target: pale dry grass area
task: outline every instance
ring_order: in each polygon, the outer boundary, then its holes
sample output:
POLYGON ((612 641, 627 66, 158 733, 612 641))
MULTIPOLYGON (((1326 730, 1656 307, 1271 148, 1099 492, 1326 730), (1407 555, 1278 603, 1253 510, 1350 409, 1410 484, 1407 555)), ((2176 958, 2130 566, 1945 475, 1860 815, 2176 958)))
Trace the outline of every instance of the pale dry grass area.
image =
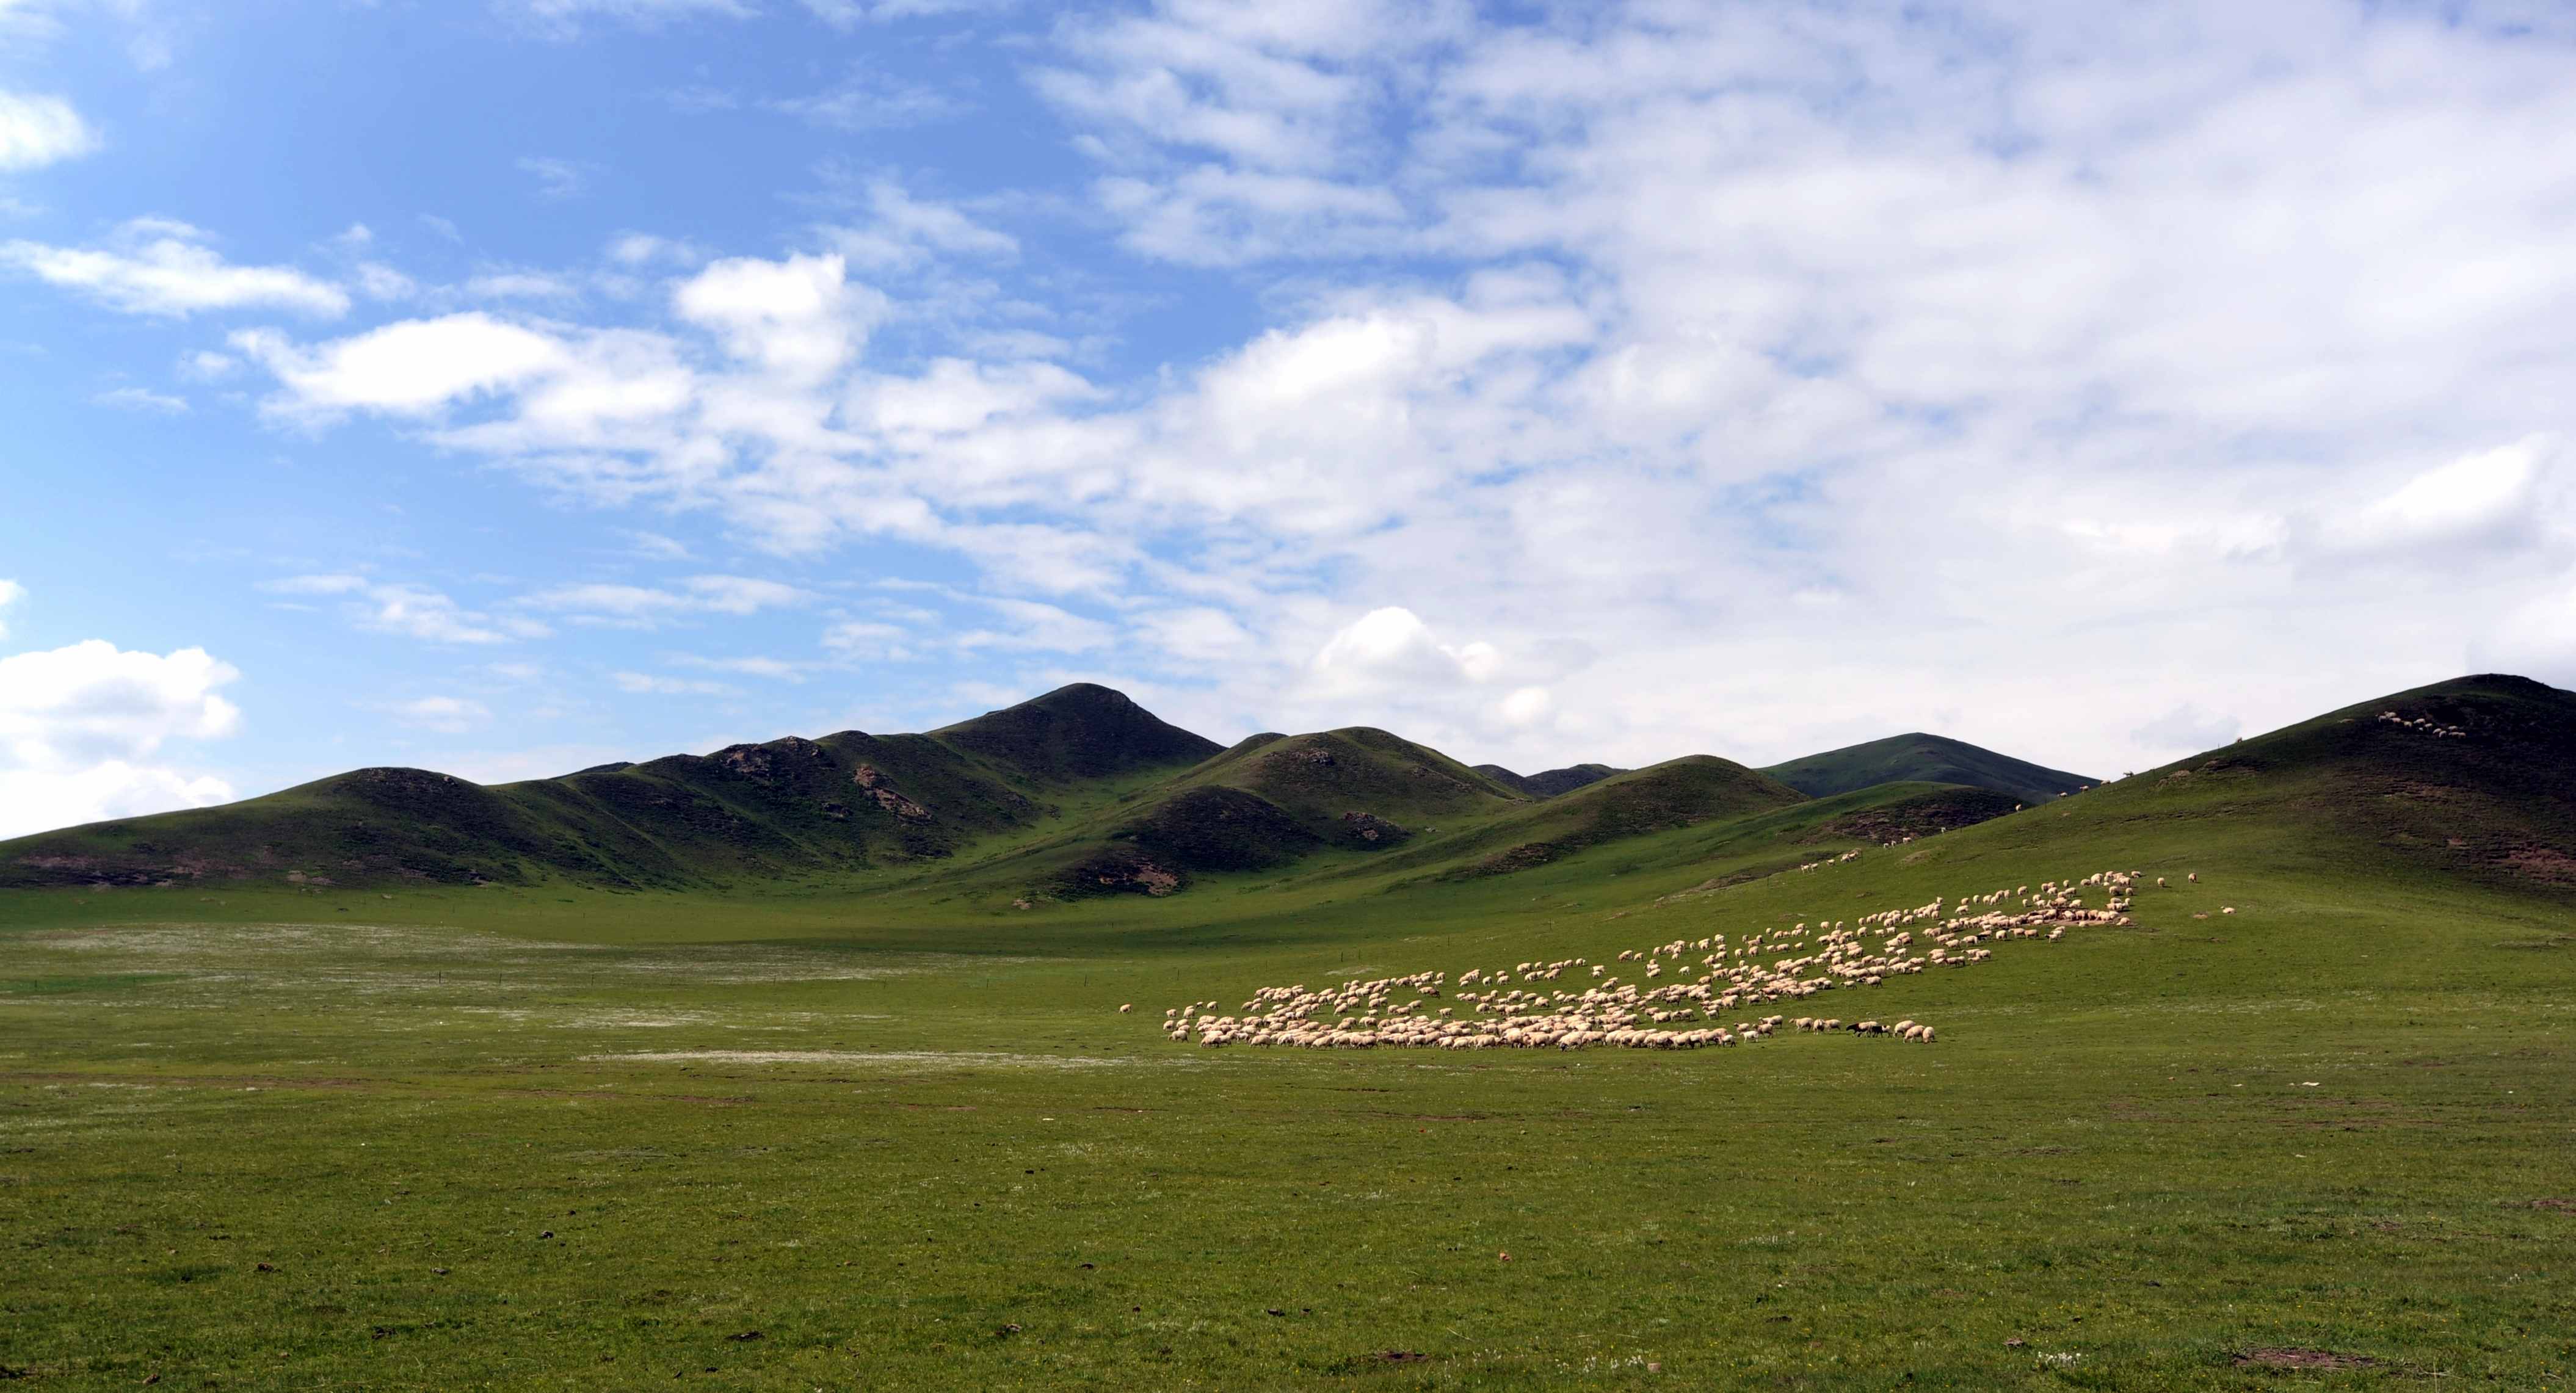
MULTIPOLYGON (((801 1037, 840 1047, 854 1044, 850 1031, 914 1014, 863 1000, 877 983, 953 981, 1046 960, 907 952, 856 953, 829 945, 715 944, 632 947, 530 939, 456 928, 278 922, 245 925, 151 924, 39 931, 15 937, 0 948, 0 979, 21 988, 0 993, 0 1039, 61 1034, 57 1025, 79 1019, 115 1027, 83 1036, 77 1053, 91 1059, 140 1059, 171 1031, 245 1040, 275 1033, 267 1019, 304 1018, 312 1043, 415 1038, 444 1057, 459 1048, 512 1068, 560 1062, 634 1042, 647 1032, 689 1044, 801 1037)), ((345 1064, 345 1050, 326 1047, 304 1064, 345 1064)), ((25 1061, 23 1051, 0 1049, 0 1061, 25 1061)))

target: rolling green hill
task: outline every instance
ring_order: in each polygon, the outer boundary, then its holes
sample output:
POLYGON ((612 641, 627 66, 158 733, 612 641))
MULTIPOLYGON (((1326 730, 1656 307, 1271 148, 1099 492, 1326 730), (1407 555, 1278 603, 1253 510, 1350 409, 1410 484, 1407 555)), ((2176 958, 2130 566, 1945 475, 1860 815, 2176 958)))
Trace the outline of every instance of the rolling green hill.
POLYGON ((2323 841, 2354 862, 2446 871, 2510 884, 2576 885, 2576 694, 2516 676, 2479 674, 2358 704, 2111 783, 2071 801, 2091 818, 2137 821, 2196 818, 2323 841))
POLYGON ((2010 794, 2026 804, 2037 804, 2091 785, 2099 781, 2021 761, 1953 739, 1917 732, 1823 752, 1764 768, 1763 772, 1811 796, 1826 796, 1883 783, 1910 781, 1965 785, 2010 794))
POLYGON ((1027 827, 1133 780, 1199 762, 1219 747, 1156 718, 1119 693, 1085 683, 927 735, 834 734, 815 741, 795 737, 491 787, 420 769, 368 768, 222 807, 93 824, 0 844, 0 885, 214 883, 269 878, 299 884, 406 882, 527 884, 551 878, 630 888, 699 886, 901 867, 948 856, 977 839, 1027 827))
POLYGON ((1463 851, 1493 848, 1458 867, 1459 874, 1481 875, 1504 873, 1554 861, 1592 846, 1808 802, 1805 795, 1742 765, 1702 754, 1602 778, 1491 822, 1469 838, 1442 848, 1454 857, 1463 851))
POLYGON ((1445 825, 1475 824, 1527 805, 1527 797, 1440 753, 1377 728, 1356 727, 1294 736, 1266 733, 1248 738, 1208 760, 1040 841, 948 877, 958 883, 1063 897, 1139 891, 1159 897, 1184 888, 1200 873, 1279 869, 1323 853, 1381 854, 1445 825))
MULTIPOLYGON (((1263 884, 1477 878, 1527 871, 1616 843, 1665 862, 1724 845, 1755 867, 1831 844, 1889 844, 1998 819, 2069 777, 1936 737, 1905 736, 1760 771, 1701 755, 1623 773, 1577 765, 1589 782, 1543 798, 1528 790, 1546 777, 1488 773, 1374 727, 1249 738, 1228 749, 1164 722, 1109 689, 1081 684, 924 735, 794 737, 490 787, 419 769, 365 769, 224 807, 89 825, 0 845, 0 885, 588 885, 632 891, 803 884, 855 893, 963 895, 976 902, 1040 904, 1132 892, 1162 897, 1211 877, 1263 884)), ((2439 865, 2513 878, 2576 877, 2567 694, 2521 679, 2479 676, 2367 703, 2050 805, 2091 819, 2228 816, 2258 805, 2332 823, 2343 836, 2439 865)))

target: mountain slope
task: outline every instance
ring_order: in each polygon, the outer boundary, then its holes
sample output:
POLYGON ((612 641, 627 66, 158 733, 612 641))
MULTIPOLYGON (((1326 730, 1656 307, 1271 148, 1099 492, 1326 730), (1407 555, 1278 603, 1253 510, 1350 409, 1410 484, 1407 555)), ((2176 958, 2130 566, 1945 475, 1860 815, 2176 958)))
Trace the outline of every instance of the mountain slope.
POLYGON ((2138 820, 2190 819, 2285 826, 2333 844, 2348 859, 2384 864, 2392 861, 2532 885, 2576 887, 2576 694, 2516 676, 2478 675, 2376 698, 2119 781, 2069 802, 2089 818, 2138 820))
POLYGON ((1353 727, 1304 735, 1248 740, 1189 772, 1189 783, 1222 785, 1256 794, 1327 837, 1346 824, 1375 827, 1384 838, 1404 835, 1439 821, 1498 813, 1525 803, 1525 796, 1438 752, 1376 728, 1353 727))
POLYGON ((2036 804, 2091 785, 2098 781, 2018 760, 1953 739, 1917 732, 1832 750, 1768 767, 1761 771, 1809 795, 1820 797, 1885 783, 1908 781, 1964 785, 2010 794, 2025 803, 2036 804))
POLYGON ((1805 802, 1807 796, 1759 772, 1711 755, 1688 756, 1601 779, 1502 819, 1477 833, 1476 845, 1496 849, 1459 867, 1464 874, 1496 874, 1549 862, 1594 845, 1805 802))
POLYGON ((844 732, 815 741, 795 737, 631 764, 608 764, 559 778, 485 787, 429 770, 365 769, 222 807, 99 823, 0 844, 0 884, 119 884, 279 879, 299 884, 412 879, 449 883, 526 883, 554 878, 630 888, 706 885, 888 867, 948 856, 975 839, 1038 822, 1054 810, 1045 799, 1086 794, 1104 781, 1186 767, 1219 750, 1214 743, 1158 720, 1116 692, 1086 685, 1067 688, 926 736, 844 732))

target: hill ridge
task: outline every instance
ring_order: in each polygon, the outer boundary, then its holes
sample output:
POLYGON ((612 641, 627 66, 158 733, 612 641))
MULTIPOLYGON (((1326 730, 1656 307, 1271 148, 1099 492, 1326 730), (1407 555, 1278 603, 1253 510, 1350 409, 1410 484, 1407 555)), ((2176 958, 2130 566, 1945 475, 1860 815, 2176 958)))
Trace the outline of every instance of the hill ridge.
POLYGON ((1764 772, 1812 796, 1822 797, 1885 783, 1914 781, 1963 785, 2009 794, 2026 803, 2039 803, 2097 784, 2098 780, 2018 759, 1953 738, 1919 730, 1813 754, 1765 767, 1764 772))

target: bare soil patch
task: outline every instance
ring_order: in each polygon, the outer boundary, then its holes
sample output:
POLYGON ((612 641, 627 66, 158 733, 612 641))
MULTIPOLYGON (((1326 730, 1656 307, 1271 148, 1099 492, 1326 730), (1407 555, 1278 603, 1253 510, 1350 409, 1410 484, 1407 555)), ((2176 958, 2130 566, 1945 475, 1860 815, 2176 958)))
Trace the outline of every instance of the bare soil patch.
POLYGON ((2369 1357, 2303 1347, 2259 1347, 2240 1352, 2230 1360, 2235 1367, 2289 1370, 2354 1370, 2378 1367, 2382 1361, 2369 1357))
POLYGON ((2576 882, 2576 858, 2553 848, 2543 847, 2525 847, 2508 853, 2501 859, 2508 868, 2522 875, 2555 883, 2576 882))

